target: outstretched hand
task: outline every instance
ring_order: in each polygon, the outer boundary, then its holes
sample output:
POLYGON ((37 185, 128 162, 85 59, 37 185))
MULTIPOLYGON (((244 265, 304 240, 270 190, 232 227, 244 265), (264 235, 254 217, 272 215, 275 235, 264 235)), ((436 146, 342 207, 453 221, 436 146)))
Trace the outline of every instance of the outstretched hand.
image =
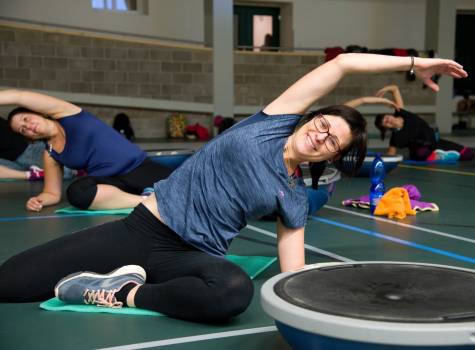
POLYGON ((464 78, 468 76, 467 72, 463 68, 463 66, 453 60, 443 59, 419 58, 415 58, 414 71, 417 77, 425 84, 430 88, 435 91, 439 91, 439 85, 430 78, 437 74, 450 76, 454 78, 464 78))

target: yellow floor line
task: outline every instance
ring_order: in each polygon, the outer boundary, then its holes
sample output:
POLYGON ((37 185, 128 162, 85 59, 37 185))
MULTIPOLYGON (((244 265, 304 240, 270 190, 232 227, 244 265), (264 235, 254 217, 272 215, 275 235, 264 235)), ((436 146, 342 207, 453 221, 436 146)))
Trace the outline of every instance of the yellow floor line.
POLYGON ((410 165, 400 164, 399 167, 405 168, 409 168, 422 170, 438 172, 442 172, 460 175, 471 176, 475 176, 475 173, 471 172, 460 171, 443 169, 427 167, 410 165))

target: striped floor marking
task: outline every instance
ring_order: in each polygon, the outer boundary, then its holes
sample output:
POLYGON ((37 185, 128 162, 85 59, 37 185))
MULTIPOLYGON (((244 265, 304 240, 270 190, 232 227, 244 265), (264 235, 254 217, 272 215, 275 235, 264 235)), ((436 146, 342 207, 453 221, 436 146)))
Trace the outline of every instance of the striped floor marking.
POLYGON ((409 241, 386 235, 380 232, 363 229, 354 226, 341 223, 331 220, 320 218, 321 217, 310 216, 309 218, 312 220, 324 223, 342 228, 367 235, 379 238, 410 247, 444 256, 458 260, 470 263, 475 264, 475 259, 470 257, 465 256, 454 253, 440 249, 409 241))
POLYGON ((187 343, 209 340, 233 337, 246 335, 263 333, 270 332, 276 332, 277 328, 273 326, 254 328, 223 332, 200 335, 154 341, 133 344, 127 345, 103 348, 97 350, 131 350, 165 346, 187 343))
MULTIPOLYGON (((322 255, 327 256, 340 261, 351 262, 355 261, 353 260, 348 258, 316 247, 306 244, 303 246, 308 250, 322 255)), ((269 236, 277 239, 277 234, 274 233, 251 225, 248 225, 245 227, 256 232, 269 236)))
POLYGON ((329 205, 324 205, 324 208, 357 216, 367 218, 373 220, 387 223, 403 227, 421 231, 453 239, 463 241, 470 243, 475 244, 475 239, 472 239, 443 232, 422 227, 404 223, 393 220, 367 214, 360 213, 349 210, 331 206, 329 205))
POLYGON ((470 176, 475 176, 475 173, 471 172, 453 170, 436 168, 420 166, 409 165, 403 164, 399 164, 398 167, 414 169, 429 171, 438 172, 448 173, 452 174, 470 176))

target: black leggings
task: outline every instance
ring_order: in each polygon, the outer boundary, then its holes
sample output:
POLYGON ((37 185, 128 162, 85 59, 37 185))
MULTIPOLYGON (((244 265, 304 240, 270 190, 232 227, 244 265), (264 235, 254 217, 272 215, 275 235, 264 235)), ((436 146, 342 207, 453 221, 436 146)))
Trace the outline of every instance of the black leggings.
POLYGON ((123 265, 134 264, 142 266, 147 274, 146 283, 138 289, 135 299, 136 307, 157 311, 172 317, 193 321, 208 322, 224 321, 242 312, 248 307, 253 295, 253 285, 247 274, 238 266, 223 258, 210 255, 195 248, 185 242, 175 233, 153 216, 143 205, 139 205, 127 218, 83 230, 30 249, 11 258, 0 266, 0 302, 28 302, 44 300, 52 297, 55 284, 64 276, 79 271, 92 271, 104 274, 123 265))
POLYGON ((147 159, 145 159, 143 163, 135 169, 126 174, 107 177, 86 176, 78 179, 70 184, 67 189, 67 199, 72 205, 80 209, 88 209, 96 196, 98 184, 106 184, 114 186, 125 192, 135 194, 141 194, 144 188, 153 186, 154 183, 167 178, 174 170, 147 159))

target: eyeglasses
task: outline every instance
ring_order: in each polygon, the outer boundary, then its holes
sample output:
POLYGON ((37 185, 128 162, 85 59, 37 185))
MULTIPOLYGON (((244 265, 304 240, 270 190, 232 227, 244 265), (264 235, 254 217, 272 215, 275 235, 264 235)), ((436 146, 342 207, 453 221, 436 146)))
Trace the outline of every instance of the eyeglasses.
POLYGON ((326 118, 321 114, 320 114, 313 118, 313 123, 317 131, 321 133, 328 133, 324 140, 324 144, 328 151, 332 153, 339 153, 341 149, 340 144, 337 137, 329 133, 330 124, 326 118))

